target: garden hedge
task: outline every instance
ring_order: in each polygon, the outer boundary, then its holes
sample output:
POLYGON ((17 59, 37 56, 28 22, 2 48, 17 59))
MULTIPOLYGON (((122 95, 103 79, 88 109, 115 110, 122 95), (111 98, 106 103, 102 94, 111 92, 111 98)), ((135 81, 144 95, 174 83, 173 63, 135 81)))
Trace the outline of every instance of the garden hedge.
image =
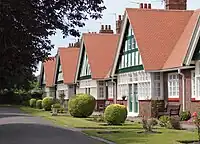
POLYGON ((51 109, 51 107, 53 103, 53 98, 51 97, 45 97, 44 99, 43 97, 42 103, 42 107, 43 107, 45 111, 50 111, 51 109))
POLYGON ((104 118, 107 123, 111 125, 119 125, 125 122, 125 121, 127 117, 127 110, 125 106, 123 105, 117 104, 114 104, 107 106, 104 113, 104 118))
POLYGON ((77 117, 81 118, 90 116, 93 112, 95 108, 96 102, 95 98, 93 96, 86 94, 77 94, 77 95, 70 98, 68 104, 68 110, 71 115, 71 116, 76 117, 77 117))

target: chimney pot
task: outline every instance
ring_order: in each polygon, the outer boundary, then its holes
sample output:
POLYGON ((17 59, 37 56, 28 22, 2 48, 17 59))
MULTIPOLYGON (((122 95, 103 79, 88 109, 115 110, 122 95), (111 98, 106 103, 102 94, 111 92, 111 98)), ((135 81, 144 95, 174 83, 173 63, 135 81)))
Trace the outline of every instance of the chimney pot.
POLYGON ((104 30, 104 25, 101 25, 101 30, 104 30))
POLYGON ((140 3, 140 8, 143 9, 143 3, 140 3))
POLYGON ((122 20, 122 18, 120 14, 118 17, 118 20, 122 20))
POLYGON ((105 25, 105 30, 108 30, 108 25, 105 25))
POLYGON ((144 9, 147 9, 147 3, 144 4, 144 9))
POLYGON ((151 4, 149 2, 148 7, 148 9, 151 9, 151 4))
POLYGON ((111 30, 111 25, 109 25, 108 29, 111 30))

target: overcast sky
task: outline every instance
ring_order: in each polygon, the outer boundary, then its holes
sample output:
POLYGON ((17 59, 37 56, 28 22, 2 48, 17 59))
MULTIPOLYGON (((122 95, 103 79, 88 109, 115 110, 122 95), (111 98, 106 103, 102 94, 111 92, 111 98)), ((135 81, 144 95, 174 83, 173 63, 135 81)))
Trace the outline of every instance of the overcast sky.
MULTIPOLYGON (((152 9, 163 9, 165 4, 161 2, 163 1, 161 0, 118 0, 104 0, 104 3, 107 8, 103 13, 103 18, 99 20, 88 20, 85 27, 80 29, 81 32, 98 32, 100 28, 101 24, 108 25, 112 25, 112 29, 115 30, 115 22, 117 16, 118 18, 118 15, 124 14, 125 7, 126 8, 138 8, 140 2, 147 3, 151 3, 152 5, 152 9)), ((63 46, 68 46, 68 44, 76 41, 77 40, 73 37, 70 37, 70 36, 64 39, 63 39, 62 35, 59 30, 55 35, 50 38, 52 42, 55 46, 55 48, 51 51, 51 55, 54 56, 57 52, 57 48, 63 46)), ((200 8, 200 0, 186 0, 188 1, 187 8, 188 10, 192 10, 200 8)), ((40 70, 40 65, 39 68, 37 72, 36 71, 36 75, 38 75, 40 70)))

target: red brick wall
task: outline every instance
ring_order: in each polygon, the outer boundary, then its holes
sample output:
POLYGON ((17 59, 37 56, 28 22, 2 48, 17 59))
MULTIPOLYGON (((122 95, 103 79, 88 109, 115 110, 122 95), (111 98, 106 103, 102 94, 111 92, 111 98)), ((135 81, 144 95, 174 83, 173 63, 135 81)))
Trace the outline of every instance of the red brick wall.
MULTIPOLYGON (((185 106, 186 110, 191 112, 192 114, 195 111, 200 111, 200 102, 196 101, 192 101, 191 94, 191 71, 194 69, 188 69, 186 70, 181 70, 181 71, 185 76, 185 80, 184 78, 185 84, 185 106)), ((181 110, 182 112, 183 100, 183 94, 182 87, 183 89, 182 82, 182 78, 183 77, 179 76, 179 99, 168 99, 168 87, 167 85, 168 73, 173 73, 171 72, 165 72, 163 76, 164 84, 164 97, 167 102, 168 100, 168 103, 173 104, 181 104, 181 110)))
POLYGON ((151 117, 151 101, 149 100, 142 100, 140 101, 139 102, 139 116, 144 116, 151 117))

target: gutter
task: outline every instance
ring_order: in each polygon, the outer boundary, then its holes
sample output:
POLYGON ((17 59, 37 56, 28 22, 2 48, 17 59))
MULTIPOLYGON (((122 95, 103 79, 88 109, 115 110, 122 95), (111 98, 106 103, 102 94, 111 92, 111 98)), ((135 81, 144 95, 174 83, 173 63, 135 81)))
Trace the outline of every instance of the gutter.
POLYGON ((178 69, 178 75, 179 73, 182 77, 182 99, 183 107, 183 111, 185 111, 185 76, 181 71, 181 69, 178 69))
POLYGON ((117 87, 117 85, 115 81, 114 81, 112 77, 111 81, 114 85, 113 88, 114 100, 114 104, 118 103, 117 102, 117 89, 116 87, 116 91, 114 91, 114 86, 117 87))

